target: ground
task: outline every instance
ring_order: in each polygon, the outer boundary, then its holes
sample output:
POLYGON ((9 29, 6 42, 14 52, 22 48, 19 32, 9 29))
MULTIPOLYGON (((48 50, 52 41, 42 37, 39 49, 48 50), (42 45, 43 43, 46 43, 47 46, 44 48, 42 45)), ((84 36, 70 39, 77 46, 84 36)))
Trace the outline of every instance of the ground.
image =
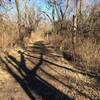
POLYGON ((54 50, 51 45, 50 45, 45 41, 41 38, 37 40, 34 39, 34 42, 30 42, 32 43, 27 47, 23 49, 21 48, 11 48, 4 52, 5 53, 0 52, 0 100, 75 100, 99 100, 100 98, 100 79, 89 73, 86 74, 85 72, 80 69, 79 71, 71 62, 70 62, 66 59, 64 59, 62 54, 59 50, 59 53, 54 50))

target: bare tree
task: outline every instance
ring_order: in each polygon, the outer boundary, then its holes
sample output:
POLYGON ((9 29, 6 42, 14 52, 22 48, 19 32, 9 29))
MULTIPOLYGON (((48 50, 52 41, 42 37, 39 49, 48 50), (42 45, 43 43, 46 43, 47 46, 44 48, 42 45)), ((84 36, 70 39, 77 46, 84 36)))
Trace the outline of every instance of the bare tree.
POLYGON ((69 0, 64 0, 66 1, 62 0, 47 0, 49 7, 53 8, 52 9, 52 21, 55 32, 56 33, 60 33, 58 32, 62 33, 62 29, 63 30, 67 28, 67 24, 65 24, 66 22, 66 13, 69 6, 69 0), (58 26, 59 26, 59 27, 58 28, 58 26))
POLYGON ((20 22, 21 22, 20 17, 19 4, 20 0, 15 0, 17 11, 18 24, 19 31, 18 38, 20 34, 20 25, 21 27, 20 22))

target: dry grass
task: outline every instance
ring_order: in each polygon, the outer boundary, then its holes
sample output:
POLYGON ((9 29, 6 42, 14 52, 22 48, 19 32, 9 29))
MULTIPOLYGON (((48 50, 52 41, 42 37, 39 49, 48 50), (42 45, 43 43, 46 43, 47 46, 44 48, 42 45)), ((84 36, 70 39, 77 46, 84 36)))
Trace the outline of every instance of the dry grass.
POLYGON ((76 53, 82 57, 84 65, 86 69, 87 70, 91 70, 94 74, 94 72, 99 74, 100 72, 100 66, 99 68, 100 64, 100 45, 97 45, 96 42, 95 43, 93 39, 86 39, 82 42, 83 43, 79 42, 80 45, 77 47, 76 48, 76 53))
MULTIPOLYGON (((94 39, 89 38, 87 39, 84 38, 84 40, 82 37, 78 37, 77 39, 77 43, 75 45, 75 51, 76 55, 79 55, 77 56, 81 58, 78 58, 76 62, 79 63, 77 67, 79 68, 80 67, 86 71, 89 71, 93 73, 98 74, 100 73, 100 66, 99 68, 100 64, 100 45, 95 42, 94 39)), ((69 36, 63 36, 59 35, 53 36, 55 35, 51 36, 50 35, 49 41, 48 39, 49 43, 52 43, 50 44, 54 45, 55 49, 58 50, 73 52, 72 47, 71 36, 67 37, 69 36)))
POLYGON ((18 31, 17 24, 9 21, 10 20, 7 20, 0 22, 0 40, 1 40, 0 44, 0 48, 6 48, 14 43, 17 38, 18 34, 18 31))
POLYGON ((19 30, 18 23, 17 23, 13 21, 11 21, 7 19, 8 20, 4 20, 0 21, 0 41, 1 39, 0 44, 0 48, 4 50, 11 47, 17 46, 18 48, 18 45, 24 44, 24 46, 28 45, 29 43, 33 43, 34 41, 43 40, 42 36, 43 32, 44 31, 38 31, 30 30, 30 27, 26 27, 23 25, 20 26, 20 33, 19 35, 19 30))
POLYGON ((68 49, 71 50, 72 49, 71 42, 72 44, 71 39, 70 37, 69 39, 69 37, 65 35, 63 36, 59 34, 58 35, 56 34, 52 34, 51 37, 50 35, 48 39, 45 39, 52 45, 54 45, 54 49, 57 50, 65 50, 65 47, 68 51, 68 49))

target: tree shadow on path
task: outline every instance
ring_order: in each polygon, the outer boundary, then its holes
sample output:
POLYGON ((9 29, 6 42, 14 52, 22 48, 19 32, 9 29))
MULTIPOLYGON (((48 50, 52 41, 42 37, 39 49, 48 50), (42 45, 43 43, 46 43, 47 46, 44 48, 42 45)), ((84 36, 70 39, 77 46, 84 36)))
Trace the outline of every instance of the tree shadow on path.
POLYGON ((65 95, 54 87, 48 83, 36 74, 36 72, 38 69, 42 64, 43 60, 43 58, 42 60, 43 56, 42 52, 40 55, 40 59, 39 63, 35 66, 35 68, 31 70, 27 68, 29 67, 27 66, 26 65, 25 58, 23 53, 21 52, 19 52, 20 56, 20 61, 16 60, 16 58, 10 55, 7 55, 9 56, 4 58, 7 60, 1 59, 4 64, 5 64, 7 69, 12 76, 13 76, 23 89, 29 97, 32 100, 41 100, 42 97, 42 100, 73 100, 73 99, 69 97, 66 95, 65 95), (17 71, 12 70, 14 69, 17 71), (8 61, 9 63, 9 64, 7 63, 8 61), (14 63, 16 64, 13 64, 14 63))

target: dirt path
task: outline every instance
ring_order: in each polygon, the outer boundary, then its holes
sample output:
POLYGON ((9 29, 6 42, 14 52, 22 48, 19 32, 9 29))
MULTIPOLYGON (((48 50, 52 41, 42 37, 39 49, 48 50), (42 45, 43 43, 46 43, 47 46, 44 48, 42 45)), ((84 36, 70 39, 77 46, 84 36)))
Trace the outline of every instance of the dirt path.
POLYGON ((74 100, 72 99, 81 100, 99 100, 100 98, 100 87, 99 83, 100 81, 93 76, 86 74, 80 70, 78 70, 71 65, 67 60, 63 59, 62 55, 61 54, 57 54, 56 51, 51 48, 50 45, 49 45, 42 41, 36 41, 35 43, 31 44, 32 45, 25 50, 22 49, 12 50, 14 52, 7 53, 6 55, 4 54, 1 55, 0 63, 3 68, 1 69, 0 70, 0 100, 47 100, 74 100))

